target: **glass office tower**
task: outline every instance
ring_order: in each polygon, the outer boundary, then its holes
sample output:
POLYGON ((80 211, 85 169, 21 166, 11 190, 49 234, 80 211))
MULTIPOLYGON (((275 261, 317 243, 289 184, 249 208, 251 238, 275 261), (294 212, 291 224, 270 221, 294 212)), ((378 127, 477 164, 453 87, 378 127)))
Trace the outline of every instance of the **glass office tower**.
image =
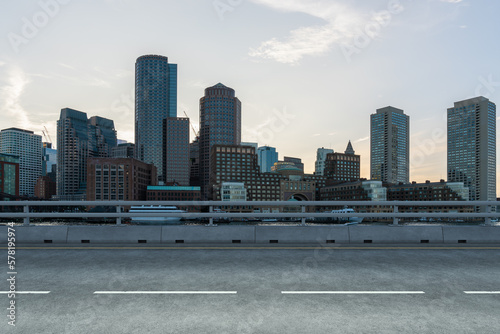
POLYGON ((449 182, 463 182, 465 186, 469 188, 469 200, 496 200, 496 105, 483 96, 454 103, 454 107, 447 110, 447 165, 449 182))
POLYGON ((107 157, 111 156, 112 148, 116 147, 117 139, 113 121, 99 116, 94 116, 88 119, 86 113, 76 110, 68 108, 61 109, 60 118, 57 122, 57 198, 60 200, 84 200, 86 196, 87 176, 87 160, 91 157, 107 157))
POLYGON ((36 135, 33 131, 16 128, 8 128, 0 131, 0 153, 15 155, 19 157, 19 195, 33 197, 35 185, 37 180, 42 174, 42 138, 40 135, 36 135))
POLYGON ((158 181, 165 182, 163 160, 163 120, 169 117, 177 117, 177 64, 169 64, 167 57, 156 55, 146 55, 138 58, 136 62, 135 103, 135 136, 136 158, 147 163, 152 163, 157 167, 158 177, 158 181))
POLYGON ((401 110, 390 106, 385 108, 377 109, 376 114, 371 114, 371 134, 370 138, 371 160, 371 179, 395 184, 400 183, 409 183, 409 116, 404 114, 403 110, 401 110))
POLYGON ((271 167, 275 165, 273 163, 278 162, 278 152, 276 152, 276 148, 267 146, 262 146, 264 147, 259 147, 257 151, 258 159, 258 165, 259 163, 261 173, 267 172, 271 172, 271 167))
POLYGON ((200 99, 200 136, 199 143, 200 165, 200 176, 202 195, 206 199, 211 192, 207 188, 209 184, 210 170, 210 151, 212 146, 217 144, 222 145, 240 145, 241 141, 241 102, 235 95, 234 89, 227 87, 220 83, 216 85, 205 89, 205 96, 200 99))

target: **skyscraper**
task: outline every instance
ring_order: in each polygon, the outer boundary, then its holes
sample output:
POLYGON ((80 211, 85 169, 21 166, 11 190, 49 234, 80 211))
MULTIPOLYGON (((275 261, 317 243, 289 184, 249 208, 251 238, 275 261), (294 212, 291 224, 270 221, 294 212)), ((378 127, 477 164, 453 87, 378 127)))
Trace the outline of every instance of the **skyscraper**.
POLYGON ((483 96, 454 103, 454 107, 447 109, 447 166, 449 182, 463 182, 465 186, 469 188, 469 200, 496 200, 496 105, 483 96))
POLYGON ((205 89, 205 96, 200 99, 200 138, 199 142, 200 158, 200 178, 202 189, 202 195, 205 199, 209 193, 207 187, 209 183, 210 173, 210 151, 212 146, 216 144, 225 145, 239 145, 241 141, 241 102, 235 95, 234 89, 227 87, 220 83, 216 85, 205 89))
POLYGON ((73 109, 66 108, 61 110, 60 118, 57 122, 57 195, 59 199, 75 200, 78 199, 85 199, 87 174, 87 159, 90 157, 107 157, 111 156, 112 148, 116 146, 116 132, 114 128, 114 121, 96 116, 87 119, 87 114, 73 109))
POLYGON ((271 167, 273 167, 275 162, 278 162, 278 152, 276 152, 276 148, 268 146, 262 146, 264 147, 259 147, 257 151, 258 159, 258 164, 260 168, 261 173, 267 172, 271 172, 271 167))
POLYGON ((170 183, 175 182, 182 186, 188 186, 190 181, 189 138, 189 119, 185 118, 169 117, 163 120, 164 124, 163 126, 164 154, 164 169, 163 173, 165 182, 170 183))
POLYGON ((403 110, 401 110, 390 106, 382 109, 377 109, 376 114, 371 114, 371 134, 370 138, 371 154, 371 180, 379 180, 389 183, 409 183, 409 116, 404 114, 403 110))
POLYGON ((0 131, 0 153, 14 155, 19 157, 19 176, 20 180, 19 189, 19 195, 24 196, 34 196, 34 188, 37 180, 42 174, 42 137, 36 134, 32 131, 15 128, 8 128, 0 131))
POLYGON ((157 167, 158 177, 158 181, 165 182, 163 160, 164 151, 163 142, 163 120, 168 117, 177 117, 177 64, 169 64, 167 57, 156 55, 146 55, 140 57, 136 60, 135 73, 136 78, 135 87, 135 134, 136 156, 137 159, 147 163, 152 163, 157 167))
MULTIPOLYGON (((52 143, 48 142, 44 142, 42 143, 43 147, 42 154, 43 155, 42 160, 43 158, 42 169, 42 176, 46 176, 52 173, 53 171, 53 167, 54 165, 54 168, 57 163, 57 150, 52 148, 52 143)), ((55 178, 53 181, 56 182, 55 178)), ((55 172, 53 175, 55 176, 55 172)))
POLYGON ((315 175, 324 175, 325 161, 328 153, 334 153, 334 149, 326 149, 323 147, 317 149, 317 156, 315 164, 315 175))
POLYGON ((196 136, 192 143, 189 144, 189 148, 190 170, 190 181, 189 185, 192 186, 200 186, 199 162, 199 138, 200 137, 196 136))

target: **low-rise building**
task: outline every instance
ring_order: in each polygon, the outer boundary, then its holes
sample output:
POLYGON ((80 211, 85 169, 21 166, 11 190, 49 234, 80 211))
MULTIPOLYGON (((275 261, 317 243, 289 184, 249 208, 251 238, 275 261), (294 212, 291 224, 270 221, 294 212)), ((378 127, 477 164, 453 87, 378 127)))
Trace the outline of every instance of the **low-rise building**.
POLYGON ((257 157, 254 147, 237 145, 214 145, 212 149, 211 160, 211 171, 210 184, 212 191, 212 196, 213 200, 222 200, 221 187, 224 182, 236 182, 244 184, 247 194, 247 200, 252 201, 276 201, 293 199, 307 201, 316 199, 319 190, 325 183, 326 177, 315 175, 304 174, 301 169, 291 162, 279 162, 274 165, 275 172, 265 173, 261 173, 257 161, 257 157))
POLYGON ((41 199, 48 200, 52 198, 52 196, 56 195, 57 188, 56 183, 51 177, 47 176, 40 176, 35 185, 34 193, 37 198, 41 199))
POLYGON ((156 185, 157 180, 156 167, 152 164, 148 164, 132 158, 90 158, 87 163, 87 186, 86 199, 94 201, 119 200, 147 200, 147 187, 151 185, 156 185))
POLYGON ((245 184, 240 182, 222 182, 221 187, 221 197, 222 201, 246 201, 247 199, 247 192, 245 186, 245 184))
MULTIPOLYGON (((461 182, 446 182, 440 179, 440 182, 433 182, 427 181, 423 183, 412 182, 411 184, 406 184, 390 185, 387 189, 387 199, 390 201, 469 201, 469 189, 461 182)), ((414 207, 404 206, 400 207, 399 212, 405 212, 473 212, 473 207, 469 206, 467 207, 457 203, 457 206, 422 206, 414 207)))
MULTIPOLYGON (((150 201, 201 201, 201 188, 198 186, 181 186, 175 183, 170 185, 163 185, 147 186, 147 200, 150 201)), ((179 210, 180 209, 192 212, 195 211, 199 211, 200 207, 196 206, 179 206, 179 210)))

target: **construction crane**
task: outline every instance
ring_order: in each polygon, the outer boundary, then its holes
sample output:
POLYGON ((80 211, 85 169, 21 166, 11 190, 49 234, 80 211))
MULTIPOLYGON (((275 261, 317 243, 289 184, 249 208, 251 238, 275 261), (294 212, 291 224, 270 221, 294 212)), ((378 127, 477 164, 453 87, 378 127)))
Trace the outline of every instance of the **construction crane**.
MULTIPOLYGON (((199 134, 195 129, 191 122, 190 123, 191 127, 194 134, 195 134, 195 138, 199 137, 199 134)), ((188 118, 189 120, 189 118, 186 112, 184 111, 182 112, 185 114, 186 118, 188 118)))
POLYGON ((48 142, 52 144, 52 142, 51 138, 49 134, 49 132, 46 127, 47 126, 44 126, 45 132, 42 130, 42 132, 47 140, 48 137, 48 142))

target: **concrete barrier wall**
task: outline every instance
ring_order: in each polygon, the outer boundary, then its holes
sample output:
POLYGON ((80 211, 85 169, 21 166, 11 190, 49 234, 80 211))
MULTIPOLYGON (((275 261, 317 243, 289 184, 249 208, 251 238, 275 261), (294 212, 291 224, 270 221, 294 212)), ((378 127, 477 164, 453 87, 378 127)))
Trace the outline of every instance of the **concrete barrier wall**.
POLYGON ((269 243, 273 242, 282 243, 348 243, 349 239, 348 226, 256 226, 255 241, 257 243, 269 243))
POLYGON ((472 226, 468 227, 452 226, 443 226, 444 243, 451 243, 455 244, 460 242, 471 243, 500 243, 500 227, 496 226, 472 226))
MULTIPOLYGON (((276 242, 280 244, 292 243, 313 244, 335 243, 339 244, 344 243, 358 244, 366 242, 384 244, 412 243, 455 244, 462 243, 477 244, 500 243, 500 226, 350 226, 218 226, 214 227, 198 226, 134 226, 122 225, 120 226, 15 226, 16 243, 20 244, 33 243, 65 243, 80 244, 84 242, 99 244, 110 243, 136 244, 142 242, 153 244, 163 243, 168 244, 179 242, 188 243, 231 243, 235 242, 250 244, 256 243, 267 244, 276 242)), ((0 244, 7 244, 7 226, 0 226, 0 244)))
MULTIPOLYGON (((67 243, 68 231, 68 226, 15 226, 15 238, 17 243, 42 243, 46 242, 57 243, 67 243)), ((1 226, 0 231, 0 244, 7 244, 8 229, 6 226, 1 226)))
POLYGON ((255 243, 255 226, 216 226, 212 227, 202 226, 162 226, 162 242, 167 243, 174 243, 178 242, 189 243, 231 243, 235 242, 244 243, 255 243))
POLYGON ((67 242, 70 243, 82 243, 82 241, 92 243, 139 243, 139 240, 143 241, 144 240, 148 243, 161 243, 161 226, 138 226, 116 225, 114 226, 69 226, 67 242))
POLYGON ((350 243, 420 243, 443 243, 443 232, 441 226, 349 226, 349 239, 350 243))

